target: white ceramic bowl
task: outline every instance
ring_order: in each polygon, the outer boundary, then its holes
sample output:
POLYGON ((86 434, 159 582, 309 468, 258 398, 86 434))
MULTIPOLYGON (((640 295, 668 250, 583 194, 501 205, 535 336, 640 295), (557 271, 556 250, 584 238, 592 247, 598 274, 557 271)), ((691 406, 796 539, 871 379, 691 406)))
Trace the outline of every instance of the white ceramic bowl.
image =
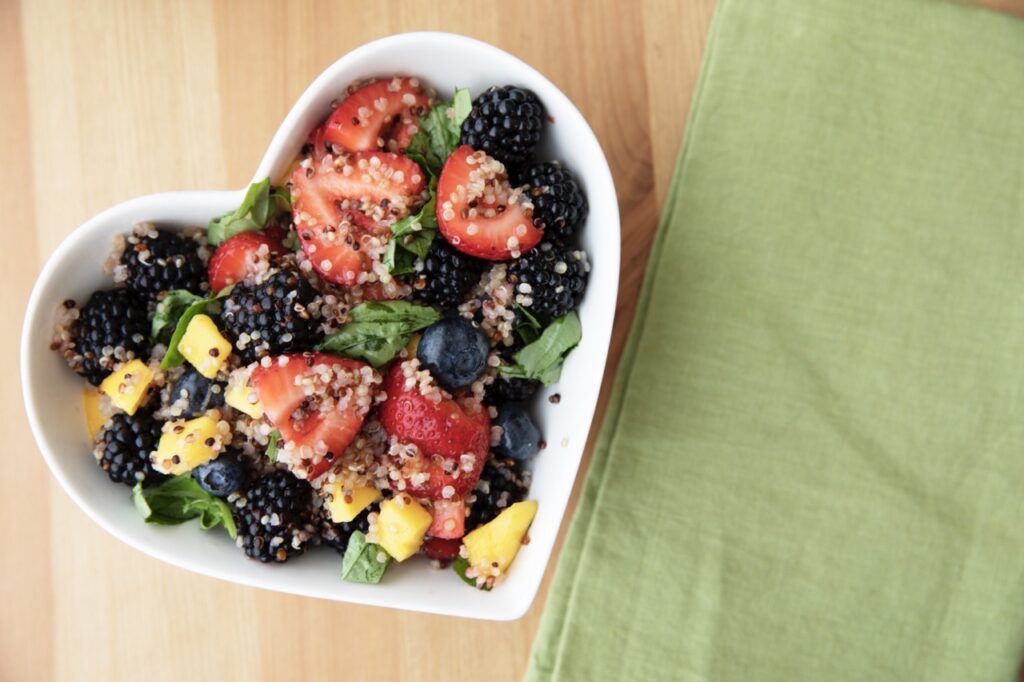
POLYGON ((217 578, 278 591, 342 601, 493 620, 509 620, 522 616, 534 599, 552 551, 588 435, 602 379, 615 308, 619 266, 619 218, 612 176, 597 140, 581 114, 558 88, 530 66, 491 45, 456 35, 440 33, 408 33, 377 40, 352 51, 324 71, 301 96, 276 133, 253 178, 281 178, 311 130, 327 116, 331 102, 355 79, 400 73, 418 76, 443 94, 465 86, 475 95, 490 85, 512 83, 534 89, 553 120, 538 156, 561 160, 581 177, 592 208, 581 239, 593 265, 586 297, 580 310, 584 338, 565 364, 560 383, 545 390, 533 409, 549 446, 537 456, 530 497, 539 501, 539 510, 530 532, 531 543, 523 547, 504 582, 490 593, 466 587, 450 570, 435 571, 420 557, 392 567, 380 585, 351 584, 340 580, 340 556, 320 550, 284 565, 265 565, 246 559, 221 530, 201 531, 195 522, 169 527, 144 524, 131 504, 127 488, 112 485, 94 461, 84 419, 81 394, 84 384, 48 346, 58 304, 69 297, 82 302, 93 290, 111 285, 100 270, 114 234, 128 232, 134 223, 145 220, 173 226, 203 225, 212 217, 236 207, 245 191, 197 191, 157 194, 126 201, 99 214, 72 232, 48 260, 31 294, 22 337, 22 374, 25 404, 34 435, 54 476, 79 506, 102 527, 126 543, 163 561, 217 578), (545 399, 554 392, 562 395, 557 406, 545 399))

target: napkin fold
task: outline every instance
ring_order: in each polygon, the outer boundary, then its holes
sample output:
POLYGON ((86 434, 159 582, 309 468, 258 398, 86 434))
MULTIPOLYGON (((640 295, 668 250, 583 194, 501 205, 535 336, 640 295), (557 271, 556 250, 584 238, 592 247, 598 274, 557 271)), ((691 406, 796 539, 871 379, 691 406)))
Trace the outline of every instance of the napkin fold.
POLYGON ((720 0, 681 157, 652 254, 633 330, 532 654, 528 680, 950 680, 1010 680, 1024 649, 1024 21, 974 7, 930 0, 720 0))

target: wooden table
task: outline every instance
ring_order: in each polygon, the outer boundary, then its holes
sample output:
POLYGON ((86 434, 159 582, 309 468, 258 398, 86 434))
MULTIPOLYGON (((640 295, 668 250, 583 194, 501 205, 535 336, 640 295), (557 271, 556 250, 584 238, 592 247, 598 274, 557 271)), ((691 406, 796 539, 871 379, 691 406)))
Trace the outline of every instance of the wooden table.
MULTIPOLYGON (((360 43, 392 33, 426 29, 454 31, 492 42, 538 67, 573 99, 593 126, 608 156, 618 189, 623 228, 622 276, 616 330, 607 376, 611 376, 629 324, 648 249, 679 146, 714 4, 713 0, 645 1, 627 5, 615 0, 484 2, 299 3, 118 0, 0 0, 0 195, 5 214, 0 260, 3 284, 0 418, 9 432, 7 464, 0 480, 0 509, 6 522, 0 560, 0 680, 337 679, 516 680, 524 671, 552 571, 531 611, 518 622, 493 624, 318 601, 234 586, 167 566, 117 542, 85 518, 49 476, 30 434, 22 407, 18 377, 18 335, 29 290, 44 259, 69 231, 99 210, 132 196, 164 190, 241 187, 250 177, 268 141, 296 97, 323 68, 360 43)), ((1020 0, 990 0, 991 5, 1021 12, 1020 0)))

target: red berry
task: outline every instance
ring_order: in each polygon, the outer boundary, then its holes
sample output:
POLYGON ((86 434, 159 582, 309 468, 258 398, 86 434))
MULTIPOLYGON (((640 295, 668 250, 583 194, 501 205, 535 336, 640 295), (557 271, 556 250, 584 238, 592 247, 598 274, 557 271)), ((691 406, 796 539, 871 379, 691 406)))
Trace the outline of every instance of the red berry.
MULTIPOLYGON (((407 388, 400 361, 394 364, 386 377, 383 386, 388 398, 379 407, 379 420, 388 433, 404 443, 415 444, 422 456, 412 465, 416 472, 428 474, 426 480, 414 483, 412 477, 406 476, 406 488, 416 496, 437 500, 465 497, 473 490, 485 463, 490 443, 490 419, 486 409, 481 403, 461 405, 452 398, 443 398, 436 402, 423 395, 417 386, 407 388), (451 490, 445 495, 445 488, 450 486, 451 490)), ((405 468, 406 463, 395 460, 396 464, 405 468)))
POLYGON ((212 292, 218 292, 230 285, 243 280, 248 276, 257 272, 261 258, 259 254, 260 247, 267 246, 270 254, 280 255, 285 250, 280 239, 268 232, 243 232, 221 243, 211 257, 208 266, 208 277, 212 292))
POLYGON ((455 150, 445 163, 438 182, 436 211, 440 231, 451 245, 462 252, 475 257, 491 260, 507 260, 527 252, 540 242, 544 233, 533 224, 532 210, 524 207, 528 199, 526 195, 512 192, 502 165, 482 152, 475 152, 468 146, 464 145, 455 150), (488 195, 496 197, 493 204, 484 199, 488 195))
POLYGON ((421 550, 427 557, 445 563, 453 561, 458 557, 461 544, 461 539, 448 539, 432 537, 427 537, 422 545, 421 550))
POLYGON ((376 81, 360 88, 344 99, 332 113, 323 126, 322 139, 347 151, 367 151, 383 149, 399 151, 408 146, 419 117, 431 108, 429 100, 416 78, 396 77, 391 79, 376 81))

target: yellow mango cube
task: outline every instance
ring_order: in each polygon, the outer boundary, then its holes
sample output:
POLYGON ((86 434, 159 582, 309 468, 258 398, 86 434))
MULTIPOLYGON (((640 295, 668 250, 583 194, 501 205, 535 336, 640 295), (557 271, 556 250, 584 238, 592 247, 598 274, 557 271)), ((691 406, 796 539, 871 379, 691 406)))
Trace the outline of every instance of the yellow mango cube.
POLYGON ((246 414, 254 419, 260 419, 263 415, 263 408, 256 398, 255 391, 248 385, 229 384, 225 394, 225 402, 230 406, 246 414))
POLYGON ((206 378, 213 379, 227 360, 231 352, 232 344, 222 336, 213 321, 209 316, 201 314, 193 317, 189 322, 185 332, 178 346, 179 352, 206 378))
POLYGON ((100 393, 94 388, 90 387, 83 391, 83 397, 84 411, 87 428, 91 439, 95 440, 98 433, 106 422, 107 418, 102 413, 100 406, 100 393))
POLYGON ((144 399, 154 377, 154 373, 143 361, 136 359, 126 363, 119 369, 104 379, 100 386, 101 390, 108 396, 114 405, 128 414, 133 415, 144 399))
POLYGON ((191 420, 179 420, 166 423, 156 453, 152 456, 154 468, 161 472, 175 475, 186 472, 217 457, 224 448, 224 438, 218 429, 217 422, 207 416, 201 416, 191 420))
POLYGON ((338 523, 350 522, 371 504, 381 498, 381 492, 372 486, 354 487, 346 485, 342 482, 338 481, 329 485, 327 489, 329 496, 327 507, 333 522, 338 523))
POLYGON ((408 558, 417 552, 423 541, 424 536, 432 521, 431 513, 408 495, 403 493, 382 503, 377 522, 377 542, 391 557, 400 562, 408 558))
POLYGON ((517 554, 528 529, 537 512, 537 502, 532 500, 513 504, 488 523, 475 529, 463 538, 463 543, 468 552, 468 560, 482 578, 497 577, 506 571, 517 554))

